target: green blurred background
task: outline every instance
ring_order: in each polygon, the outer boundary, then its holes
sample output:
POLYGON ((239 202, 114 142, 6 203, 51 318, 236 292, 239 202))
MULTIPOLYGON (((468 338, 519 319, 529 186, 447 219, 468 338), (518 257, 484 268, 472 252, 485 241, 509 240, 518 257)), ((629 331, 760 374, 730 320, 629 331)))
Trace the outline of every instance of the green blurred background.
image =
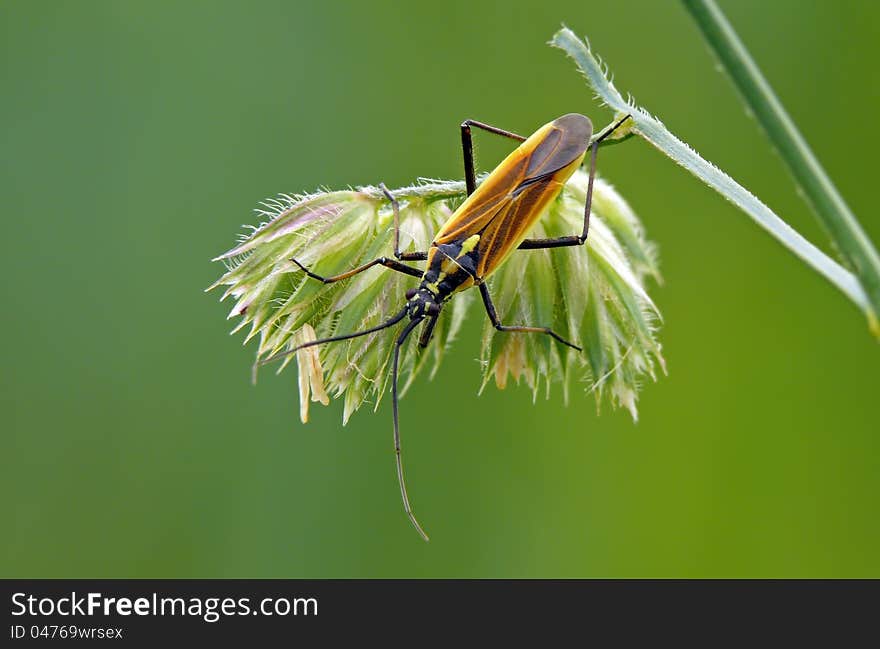
MULTIPOLYGON (((592 399, 532 401, 526 387, 477 394, 480 318, 475 310, 435 381, 421 380, 402 403, 410 494, 433 542, 422 543, 402 513, 391 452, 390 405, 359 411, 343 429, 340 404, 312 408, 312 423, 300 425, 294 371, 249 385, 253 349, 229 334, 228 305, 202 292, 223 270, 209 259, 230 247, 259 200, 279 192, 462 175, 457 124, 468 116, 525 133, 567 111, 587 112, 598 126, 608 121, 568 59, 544 44, 562 22, 589 38, 614 71, 616 83, 826 250, 827 240, 678 3, 629 0, 401 3, 207 2, 17 2, 0 7, 3 236, 2 409, 0 577, 880 577, 880 448, 877 369, 880 351, 854 306, 729 205, 647 145, 634 140, 600 155, 601 170, 627 197, 660 247, 665 284, 651 290, 666 319, 661 335, 670 375, 643 387, 639 423, 606 406, 599 417, 592 399)), ((875 173, 880 138, 870 116, 880 113, 877 3, 725 0, 723 7, 874 241, 880 240, 875 173)), ((498 161, 508 145, 477 135, 483 169, 498 161)))

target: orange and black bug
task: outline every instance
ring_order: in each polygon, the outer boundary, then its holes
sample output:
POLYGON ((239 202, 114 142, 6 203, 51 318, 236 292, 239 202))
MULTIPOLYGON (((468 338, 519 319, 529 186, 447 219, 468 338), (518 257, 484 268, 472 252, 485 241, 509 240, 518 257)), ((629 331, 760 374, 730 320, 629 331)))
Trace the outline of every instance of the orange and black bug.
POLYGON ((399 247, 399 204, 383 185, 379 185, 392 205, 394 217, 394 258, 381 257, 343 273, 328 277, 317 275, 295 259, 291 259, 307 276, 327 284, 347 279, 378 264, 420 279, 419 286, 406 291, 406 303, 398 313, 383 323, 362 331, 311 341, 260 362, 268 363, 312 346, 355 338, 388 328, 408 318, 395 342, 392 367, 392 405, 396 466, 405 512, 423 539, 428 537, 413 514, 405 485, 401 455, 398 410, 398 365, 401 346, 415 328, 424 322, 418 345, 423 348, 429 343, 443 304, 455 293, 475 286, 479 288, 487 314, 497 331, 543 333, 580 352, 580 347, 564 339, 548 327, 504 324, 499 320, 485 281, 517 249, 541 249, 583 245, 587 240, 598 145, 630 116, 625 117, 594 138, 591 120, 581 114, 567 114, 543 126, 528 138, 470 119, 461 124, 461 134, 468 197, 436 234, 427 252, 400 252, 399 247), (527 234, 576 169, 580 167, 589 148, 590 167, 582 233, 557 238, 527 239, 527 234), (472 126, 519 141, 520 145, 476 187, 471 135, 472 126), (424 272, 403 261, 427 261, 424 272))

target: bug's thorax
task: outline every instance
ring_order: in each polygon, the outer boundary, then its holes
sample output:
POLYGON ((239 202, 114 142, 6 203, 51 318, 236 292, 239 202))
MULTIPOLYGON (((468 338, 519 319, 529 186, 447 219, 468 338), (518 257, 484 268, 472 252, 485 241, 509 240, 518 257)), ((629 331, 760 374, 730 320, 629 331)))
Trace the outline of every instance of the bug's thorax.
POLYGON ((428 253, 427 265, 419 288, 434 294, 441 303, 454 293, 472 287, 477 281, 477 267, 479 260, 478 244, 481 238, 478 233, 449 242, 440 244, 433 243, 428 253))

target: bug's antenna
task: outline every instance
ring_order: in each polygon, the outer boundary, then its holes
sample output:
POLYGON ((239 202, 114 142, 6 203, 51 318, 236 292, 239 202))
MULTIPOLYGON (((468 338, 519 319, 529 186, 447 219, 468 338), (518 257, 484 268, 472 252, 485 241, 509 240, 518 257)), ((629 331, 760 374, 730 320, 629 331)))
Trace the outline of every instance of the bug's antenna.
POLYGON ((406 316, 408 309, 406 305, 402 310, 386 321, 378 325, 359 332, 310 341, 299 345, 289 350, 274 355, 256 362, 254 368, 273 362, 291 355, 302 349, 330 342, 342 341, 369 334, 392 326, 402 320, 406 316))
POLYGON ((394 441, 396 465, 400 489, 405 511, 413 525, 424 540, 428 542, 429 538, 415 517, 410 504, 405 483, 402 461, 398 417, 398 367, 400 347, 408 336, 423 319, 417 318, 410 321, 400 334, 395 344, 392 371, 392 398, 394 441))

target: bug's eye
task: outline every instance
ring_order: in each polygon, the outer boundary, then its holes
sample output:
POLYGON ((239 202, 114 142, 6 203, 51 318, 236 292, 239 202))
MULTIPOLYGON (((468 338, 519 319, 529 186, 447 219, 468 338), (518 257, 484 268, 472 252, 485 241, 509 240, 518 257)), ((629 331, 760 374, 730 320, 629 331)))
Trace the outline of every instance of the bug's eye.
POLYGON ((410 289, 406 291, 405 296, 406 300, 411 300, 416 294, 417 293, 417 289, 410 289))
POLYGON ((431 303, 426 307, 426 312, 430 315, 434 316, 439 314, 440 308, 439 304, 435 303, 431 303))

